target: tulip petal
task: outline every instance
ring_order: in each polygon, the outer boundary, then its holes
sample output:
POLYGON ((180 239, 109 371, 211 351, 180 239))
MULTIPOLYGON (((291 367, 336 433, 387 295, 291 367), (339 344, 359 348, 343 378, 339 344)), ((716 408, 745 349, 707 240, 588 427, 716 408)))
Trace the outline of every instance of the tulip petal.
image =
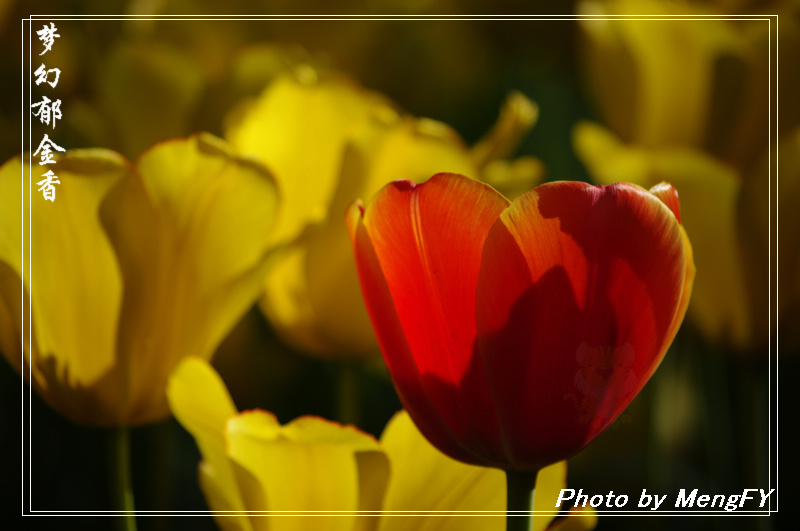
POLYGON ((182 361, 171 374, 166 391, 170 407, 177 420, 194 436, 213 446, 224 449, 225 445, 224 432, 228 418, 236 414, 237 410, 221 378, 208 362, 200 358, 190 357, 182 361))
POLYGON ((634 185, 619 184, 597 188, 581 182, 546 183, 515 201, 501 216, 487 237, 477 289, 477 323, 483 363, 498 411, 500 428, 513 469, 535 470, 576 453, 619 415, 657 367, 674 332, 676 314, 681 313, 687 258, 682 230, 672 212, 652 194, 634 185))
POLYGON ((523 156, 510 161, 502 160, 495 160, 488 163, 484 168, 481 174, 481 180, 494 188, 504 196, 512 201, 524 193, 532 189, 543 181, 545 173, 545 167, 541 160, 528 156, 523 156))
POLYGON ((657 197, 672 211, 679 223, 681 222, 680 213, 680 206, 679 197, 676 189, 671 184, 663 182, 656 185, 649 190, 651 194, 655 195, 657 197))
POLYGON ((585 508, 581 507, 577 508, 571 508, 566 516, 560 517, 547 527, 548 531, 588 531, 595 528, 598 521, 598 517, 595 510, 588 506, 585 508))
POLYGON ((650 146, 663 145, 687 145, 702 146, 707 140, 706 135, 710 127, 715 69, 721 58, 735 57, 747 61, 749 51, 735 26, 723 20, 691 20, 688 15, 707 14, 708 8, 695 8, 689 3, 671 3, 649 0, 616 0, 608 2, 585 1, 577 8, 582 14, 601 15, 606 18, 586 17, 579 23, 586 36, 587 72, 608 123, 627 140, 650 146), (680 23, 656 19, 634 20, 612 19, 607 17, 633 13, 641 15, 674 15, 688 17, 680 23))
POLYGON ((15 157, 0 166, 0 208, 0 224, 4 229, 0 234, 0 259, 21 277, 22 273, 23 249, 23 237, 22 233, 23 219, 23 204, 27 205, 30 198, 28 192, 27 187, 23 187, 23 183, 30 175, 31 166, 27 162, 23 164, 22 157, 15 157), (25 191, 25 196, 23 199, 23 191, 25 191))
POLYGON ((27 345, 30 339, 29 330, 26 328, 26 338, 22 339, 22 328, 23 316, 27 314, 27 309, 30 303, 27 291, 23 290, 20 275, 6 263, 0 260, 0 351, 15 370, 23 374, 23 367, 29 363, 30 357, 23 352, 23 345, 27 345))
POLYGON ((624 145, 608 131, 594 124, 585 123, 578 126, 573 134, 577 153, 597 181, 606 185, 618 179, 650 188, 662 180, 670 181, 680 192, 681 221, 694 245, 696 265, 700 272, 692 292, 689 317, 712 341, 725 342, 741 348, 747 346, 753 333, 750 304, 747 296, 744 264, 737 234, 737 202, 740 196, 742 185, 738 175, 732 169, 697 151, 682 149, 647 149, 624 145))
POLYGON ((30 166, 22 164, 21 158, 17 157, 8 161, 0 167, 0 227, 4 228, 0 232, 0 350, 12 366, 19 372, 23 372, 23 346, 29 342, 22 339, 23 306, 27 307, 28 293, 22 282, 23 274, 23 241, 27 240, 22 236, 23 218, 23 204, 28 205, 29 194, 28 187, 23 187, 22 183, 27 177, 30 166))
POLYGON ((365 301, 396 388, 410 414, 423 433, 439 448, 455 458, 476 464, 485 464, 488 456, 501 455, 488 387, 480 373, 469 369, 475 345, 475 290, 482 246, 488 230, 509 202, 486 185, 459 175, 438 174, 418 187, 409 181, 398 181, 384 188, 373 199, 359 221, 357 207, 348 216, 365 301), (457 389, 465 385, 471 386, 471 400, 465 401, 457 389), (473 453, 486 443, 488 447, 473 453))
POLYGON ((508 157, 516 150, 520 142, 537 121, 539 113, 538 106, 523 94, 514 90, 507 97, 502 107, 498 118, 491 130, 472 147, 471 152, 475 165, 481 170, 491 161, 508 157))
POLYGON ((161 143, 144 154, 138 162, 139 175, 128 179, 110 192, 102 207, 102 220, 117 254, 125 285, 118 339, 120 358, 130 382, 130 394, 125 414, 127 421, 133 423, 152 421, 167 415, 167 404, 162 392, 169 374, 179 360, 189 355, 209 358, 219 342, 257 297, 270 257, 269 235, 277 205, 275 184, 265 169, 254 162, 234 157, 223 142, 207 134, 161 143))
MULTIPOLYGON (((380 506, 364 507, 362 499, 375 499, 375 492, 361 492, 359 480, 368 470, 360 470, 359 454, 383 455, 376 440, 352 427, 347 427, 315 417, 302 417, 281 428, 273 414, 262 411, 248 411, 231 418, 228 423, 229 452, 232 459, 256 478, 262 487, 271 511, 337 511, 378 510, 380 506)), ((303 530, 313 523, 325 529, 352 530, 359 519, 357 514, 344 514, 334 517, 270 518, 270 530, 303 530)), ((380 499, 385 485, 385 475, 383 482, 376 478, 368 484, 379 487, 380 499)), ((374 469, 376 474, 388 474, 388 465, 374 469)))
POLYGON ((383 104, 372 94, 343 80, 316 80, 316 73, 307 67, 299 72, 296 79, 289 75, 281 76, 269 86, 237 123, 230 127, 226 136, 239 152, 258 157, 275 175, 279 183, 285 207, 277 231, 273 236, 276 241, 288 241, 300 234, 305 227, 324 219, 332 198, 346 143, 355 128, 366 123, 383 104), (309 179, 313 179, 314 186, 309 186, 309 179))
POLYGON ((381 438, 381 442, 392 464, 392 478, 384 505, 385 511, 425 511, 504 510, 505 500, 505 474, 498 469, 468 465, 447 457, 428 442, 417 429, 407 412, 403 410, 395 415, 387 425, 381 438))
MULTIPOLYGON (((392 464, 392 475, 383 508, 385 512, 442 511, 506 511, 506 481, 504 472, 497 469, 468 465, 451 459, 432 446, 417 429, 406 412, 402 410, 392 418, 383 433, 381 442, 392 464)), ((388 515, 381 518, 380 531, 427 530, 434 531, 459 530, 464 528, 464 517, 436 515, 405 515, 401 517, 388 515)), ((543 469, 537 476, 535 510, 544 511, 553 509, 560 490, 566 486, 566 462, 562 461, 543 469)), ((503 529, 505 514, 470 517, 470 529, 479 530, 503 529)), ((536 530, 544 529, 552 519, 553 515, 537 515, 534 521, 536 530)))
MULTIPOLYGON (((506 502, 505 475, 501 470, 464 464, 446 456, 429 443, 416 428, 410 417, 405 411, 401 411, 390 420, 381 437, 381 443, 389 457, 392 468, 392 475, 383 508, 385 512, 419 511, 504 511, 506 502)), ((464 517, 420 514, 410 515, 386 515, 381 518, 379 531, 428 530, 442 531, 463 529, 464 517)), ((480 530, 503 529, 505 514, 470 518, 470 529, 480 530)))
POLYGON ((461 172, 470 171, 472 167, 466 150, 456 133, 443 124, 429 120, 416 120, 406 119, 392 127, 382 135, 379 144, 361 151, 367 166, 362 168, 363 175, 351 165, 356 147, 347 150, 338 187, 327 222, 312 234, 308 245, 307 270, 308 295, 317 317, 317 328, 330 345, 353 345, 356 353, 377 350, 377 345, 360 292, 356 268, 345 225, 341 218, 347 207, 357 197, 371 197, 388 182, 403 179, 420 182, 443 170, 461 172), (352 185, 359 182, 359 191, 354 191, 352 185), (349 325, 357 318, 359 325, 349 325))
POLYGON ((267 275, 262 307, 283 338, 296 347, 315 354, 345 357, 364 357, 377 353, 377 342, 359 290, 356 268, 342 216, 351 202, 358 197, 369 198, 388 182, 398 179, 421 181, 442 170, 474 173, 468 152, 457 134, 443 124, 430 120, 416 120, 408 118, 388 124, 378 123, 360 127, 352 142, 346 148, 334 195, 324 222, 306 230, 291 246, 267 275))
MULTIPOLYGON (((226 444, 225 431, 228 419, 238 412, 221 378, 209 364, 201 358, 191 357, 182 361, 170 376, 166 392, 171 410, 177 420, 195 438, 204 460, 199 469, 201 485, 212 511, 244 511, 247 506, 244 501, 231 465, 226 454, 226 444)), ((248 527, 244 523, 227 522, 225 528, 248 527)))
POLYGON ((198 467, 198 478, 200 486, 209 507, 213 513, 214 520, 220 528, 226 531, 250 531, 254 529, 268 529, 264 526, 258 526, 259 519, 252 520, 245 514, 225 514, 224 511, 234 510, 231 501, 231 495, 223 486, 225 482, 220 480, 215 469, 202 461, 198 467))
MULTIPOLYGON (((31 176, 34 184, 48 168, 36 164, 30 166, 18 157, 3 165, 0 176, 2 201, 0 219, 5 230, 0 240, 0 260, 4 261, 3 284, 13 291, 3 294, 10 314, 20 311, 21 284, 11 281, 12 275, 24 280, 26 302, 29 295, 32 307, 34 337, 24 363, 31 363, 32 385, 53 408, 77 422, 93 424, 110 420, 124 398, 124 388, 111 372, 115 362, 115 333, 121 294, 120 277, 111 247, 98 220, 99 205, 108 190, 129 172, 128 162, 116 154, 105 150, 75 150, 62 157, 56 157, 55 173, 59 179, 54 202, 45 201, 37 192, 32 199, 30 216, 31 230, 30 279, 27 270, 21 271, 21 175, 31 176)), ((27 367, 19 367, 21 319, 13 321, 14 339, 4 332, 3 349, 9 359, 27 375, 27 367)))
POLYGON ((371 129, 361 128, 348 145, 337 191, 331 206, 331 212, 344 212, 349 204, 359 197, 369 199, 388 183, 398 180, 409 180, 419 184, 434 175, 443 172, 469 175, 476 173, 477 169, 470 159, 470 154, 464 142, 454 130, 445 124, 431 119, 405 117, 371 129))

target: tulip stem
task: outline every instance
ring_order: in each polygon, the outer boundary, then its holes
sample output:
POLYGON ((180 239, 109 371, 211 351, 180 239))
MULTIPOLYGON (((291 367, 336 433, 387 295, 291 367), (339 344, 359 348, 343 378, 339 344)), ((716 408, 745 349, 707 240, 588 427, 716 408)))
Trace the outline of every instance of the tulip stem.
POLYGON ((338 364, 337 401, 337 416, 339 421, 344 424, 358 425, 360 420, 359 416, 359 393, 358 386, 359 382, 358 365, 352 362, 344 362, 338 364))
POLYGON ((536 479, 538 472, 521 472, 510 470, 506 470, 507 498, 507 508, 506 531, 529 531, 533 530, 534 518, 534 499, 536 479))
POLYGON ((136 521, 134 505, 134 498, 131 479, 130 460, 129 429, 123 425, 114 429, 112 446, 113 464, 114 502, 114 509, 122 513, 121 518, 117 520, 117 527, 122 531, 136 531, 136 521))

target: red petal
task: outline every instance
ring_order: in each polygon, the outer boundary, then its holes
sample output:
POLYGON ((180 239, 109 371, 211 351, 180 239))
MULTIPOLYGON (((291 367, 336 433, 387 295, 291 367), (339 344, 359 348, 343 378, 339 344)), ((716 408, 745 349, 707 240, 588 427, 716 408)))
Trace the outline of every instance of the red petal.
POLYGON ((650 193, 654 195, 662 201, 672 211, 679 223, 681 223, 679 198, 677 190, 670 184, 666 182, 662 182, 650 188, 650 193))
POLYGON ((681 227, 668 209, 646 190, 627 183, 598 188, 577 181, 545 184, 519 198, 506 210, 487 236, 477 290, 477 324, 484 367, 495 401, 502 434, 513 469, 535 470, 576 453, 620 414, 657 367, 677 327, 678 315, 685 311, 687 259, 681 227))
POLYGON ((412 186, 405 182, 388 186, 376 195, 355 231, 351 228, 364 297, 385 358, 397 390, 415 422, 432 443, 453 457, 468 462, 487 464, 492 456, 501 456, 494 413, 482 371, 468 371, 475 349, 475 291, 483 243, 490 228, 509 202, 499 194, 480 182, 458 175, 438 174, 422 185, 412 186))

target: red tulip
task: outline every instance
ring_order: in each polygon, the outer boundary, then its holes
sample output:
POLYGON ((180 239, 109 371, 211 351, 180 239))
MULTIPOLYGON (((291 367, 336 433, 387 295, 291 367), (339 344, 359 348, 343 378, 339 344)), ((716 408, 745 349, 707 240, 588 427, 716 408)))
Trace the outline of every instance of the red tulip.
POLYGON ((422 185, 400 180, 384 187, 366 208, 357 203, 348 211, 348 224, 358 267, 362 291, 398 396, 423 434, 446 455, 473 464, 531 473, 576 453, 597 436, 623 411, 657 368, 684 317, 694 276, 691 247, 679 222, 677 192, 665 183, 649 191, 631 184, 595 186, 580 182, 555 182, 539 186, 511 203, 491 187, 460 175, 438 174, 422 185))

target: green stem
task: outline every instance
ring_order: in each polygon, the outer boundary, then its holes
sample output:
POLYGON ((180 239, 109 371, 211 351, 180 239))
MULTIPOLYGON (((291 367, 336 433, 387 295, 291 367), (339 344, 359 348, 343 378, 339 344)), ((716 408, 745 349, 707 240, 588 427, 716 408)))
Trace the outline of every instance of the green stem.
POLYGON ((131 479, 130 462, 129 433, 127 427, 121 426, 114 429, 112 444, 114 493, 114 509, 124 513, 117 521, 117 527, 122 531, 136 531, 136 524, 133 492, 131 479))
POLYGON ((337 416, 339 421, 344 424, 349 424, 358 425, 360 418, 360 411, 358 381, 358 365, 353 362, 338 363, 337 405, 337 416))
MULTIPOLYGON (((175 437, 178 424, 173 418, 150 426, 139 432, 144 435, 144 453, 141 447, 137 449, 139 453, 149 456, 145 465, 136 469, 137 478, 139 485, 146 485, 146 488, 140 490, 136 501, 140 509, 145 507, 165 511, 169 511, 171 507, 171 494, 173 487, 174 479, 171 473, 171 458, 174 454, 175 437)), ((152 531, 167 531, 171 530, 169 518, 156 517, 148 520, 148 528, 152 531)))
POLYGON ((534 497, 536 480, 538 472, 529 473, 510 470, 506 470, 507 490, 507 506, 506 531, 532 531, 534 520, 534 497))

